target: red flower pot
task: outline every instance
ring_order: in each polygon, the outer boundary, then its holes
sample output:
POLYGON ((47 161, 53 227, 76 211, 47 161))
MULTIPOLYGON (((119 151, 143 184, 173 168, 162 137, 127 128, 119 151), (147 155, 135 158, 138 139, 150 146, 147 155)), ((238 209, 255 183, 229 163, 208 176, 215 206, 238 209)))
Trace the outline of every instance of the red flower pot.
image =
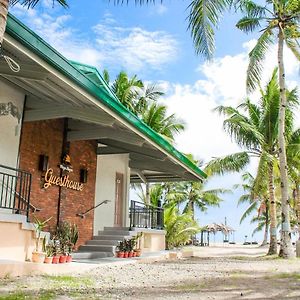
POLYGON ((68 255, 66 258, 66 262, 68 263, 72 262, 72 255, 68 255))
POLYGON ((128 258, 128 254, 130 254, 128 252, 124 252, 124 254, 123 258, 128 258))
POLYGON ((59 263, 66 263, 67 257, 66 255, 61 255, 59 258, 59 263))
POLYGON ((136 257, 136 252, 134 250, 133 255, 132 257, 136 257))
POLYGON ((133 251, 130 251, 128 254, 128 258, 134 257, 133 256, 133 251))
POLYGON ((117 257, 120 258, 124 258, 124 252, 122 251, 120 251, 117 253, 117 257))
POLYGON ((52 264, 58 264, 59 262, 60 257, 58 256, 53 256, 52 260, 52 264))

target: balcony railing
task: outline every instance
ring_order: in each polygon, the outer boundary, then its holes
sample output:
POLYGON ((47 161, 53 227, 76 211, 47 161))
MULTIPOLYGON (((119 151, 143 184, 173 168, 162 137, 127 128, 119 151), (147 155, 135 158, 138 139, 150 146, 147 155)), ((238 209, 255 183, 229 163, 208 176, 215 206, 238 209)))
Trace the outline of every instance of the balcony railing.
POLYGON ((135 228, 140 228, 157 229, 162 230, 164 227, 164 209, 160 207, 155 207, 151 205, 146 205, 142 203, 135 201, 131 200, 130 215, 130 229, 135 228))
POLYGON ((27 220, 29 219, 30 201, 31 182, 32 178, 31 174, 25 171, 18 169, 11 168, 0 164, 0 209, 5 209, 10 210, 14 213, 19 214, 23 214, 27 216, 27 220))

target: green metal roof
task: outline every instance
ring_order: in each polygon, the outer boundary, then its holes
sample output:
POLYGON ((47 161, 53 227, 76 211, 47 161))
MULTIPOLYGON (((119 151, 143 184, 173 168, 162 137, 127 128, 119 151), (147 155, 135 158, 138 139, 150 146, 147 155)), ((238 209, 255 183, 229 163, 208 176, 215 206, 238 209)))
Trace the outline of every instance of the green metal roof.
POLYGON ((202 179, 208 176, 184 155, 173 147, 171 144, 160 135, 145 124, 136 116, 126 108, 118 101, 116 101, 115 97, 95 67, 84 65, 87 69, 93 69, 91 73, 97 74, 98 79, 103 85, 98 84, 81 71, 73 64, 47 43, 43 39, 17 19, 14 15, 9 14, 7 21, 6 33, 8 34, 18 41, 23 45, 61 73, 68 77, 74 83, 82 88, 115 113, 126 122, 134 126, 137 130, 150 139, 157 145, 162 148, 174 158, 184 164, 189 169, 198 175, 202 179))

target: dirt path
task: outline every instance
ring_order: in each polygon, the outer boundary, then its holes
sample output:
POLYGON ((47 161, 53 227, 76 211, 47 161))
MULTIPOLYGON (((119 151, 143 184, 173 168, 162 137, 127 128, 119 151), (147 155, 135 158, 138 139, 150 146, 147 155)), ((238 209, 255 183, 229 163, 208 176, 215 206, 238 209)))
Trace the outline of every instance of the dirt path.
POLYGON ((15 279, 0 280, 0 299, 58 299, 62 300, 73 299, 199 299, 216 299, 220 300, 235 299, 300 299, 300 259, 288 261, 274 258, 267 258, 261 255, 265 253, 264 249, 253 247, 236 247, 229 248, 219 247, 201 248, 197 253, 197 257, 172 261, 160 261, 152 263, 141 263, 129 265, 100 266, 95 271, 78 276, 39 276, 15 279))

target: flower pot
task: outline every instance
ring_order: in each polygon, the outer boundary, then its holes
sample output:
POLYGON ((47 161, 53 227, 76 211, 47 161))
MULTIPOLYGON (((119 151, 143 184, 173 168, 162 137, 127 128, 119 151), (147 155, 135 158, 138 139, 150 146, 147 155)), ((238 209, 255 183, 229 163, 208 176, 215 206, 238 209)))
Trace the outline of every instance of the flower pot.
POLYGON ((66 255, 61 255, 59 258, 59 263, 66 263, 67 257, 66 255))
POLYGON ((52 264, 58 264, 59 262, 59 258, 61 257, 57 256, 53 256, 52 260, 52 264))
POLYGON ((128 251, 124 252, 124 254, 123 258, 128 258, 128 252, 126 252, 128 251))
POLYGON ((34 251, 33 253, 32 251, 32 262, 37 263, 43 263, 45 259, 46 254, 43 252, 34 251))
POLYGON ((141 255, 141 251, 142 250, 139 249, 135 250, 136 256, 136 257, 140 257, 141 255))
POLYGON ((129 251, 131 252, 128 252, 128 258, 134 257, 133 256, 133 251, 129 251))
POLYGON ((51 264, 52 263, 53 257, 48 257, 46 256, 44 260, 44 263, 49 264, 51 264))
POLYGON ((132 257, 136 257, 136 252, 134 250, 133 253, 132 257))
POLYGON ((122 251, 118 251, 117 253, 117 257, 120 258, 124 258, 124 252, 122 251))
POLYGON ((72 255, 68 255, 66 258, 66 262, 68 263, 72 262, 72 255))

